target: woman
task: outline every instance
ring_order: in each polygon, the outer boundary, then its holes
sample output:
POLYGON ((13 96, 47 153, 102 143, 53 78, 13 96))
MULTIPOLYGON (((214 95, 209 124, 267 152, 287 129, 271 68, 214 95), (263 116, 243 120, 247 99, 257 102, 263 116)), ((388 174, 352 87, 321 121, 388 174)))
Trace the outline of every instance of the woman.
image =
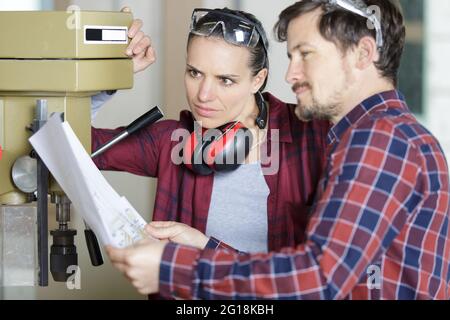
MULTIPOLYGON (((263 27, 252 14, 226 9, 194 9, 187 48, 185 83, 187 99, 191 111, 182 111, 178 121, 170 120, 158 122, 124 141, 95 159, 97 166, 103 170, 127 171, 139 175, 159 178, 152 220, 173 222, 156 222, 149 225, 148 230, 152 235, 193 246, 215 248, 220 245, 247 252, 265 252, 295 245, 303 241, 308 211, 308 207, 312 204, 315 190, 321 174, 327 132, 329 128, 328 122, 301 122, 295 115, 295 106, 287 105, 268 93, 263 95, 265 104, 260 101, 267 80, 269 65, 267 55, 268 45, 263 27), (253 139, 244 163, 231 172, 215 172, 209 175, 202 175, 192 171, 189 165, 180 164, 172 158, 173 152, 179 145, 179 140, 173 141, 172 136, 176 130, 194 131, 194 122, 207 129, 220 127, 238 121, 252 132, 253 139), (266 169, 277 160, 279 165, 273 173, 266 169), (266 152, 271 163, 261 160, 266 152)), ((92 128, 93 151, 117 134, 120 130, 103 130, 92 128)))

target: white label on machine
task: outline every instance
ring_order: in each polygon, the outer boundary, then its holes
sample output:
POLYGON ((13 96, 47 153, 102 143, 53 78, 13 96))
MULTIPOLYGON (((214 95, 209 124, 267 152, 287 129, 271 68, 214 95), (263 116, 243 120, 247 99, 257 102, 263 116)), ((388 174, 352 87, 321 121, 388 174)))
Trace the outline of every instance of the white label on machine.
POLYGON ((86 25, 84 28, 84 43, 87 44, 128 44, 128 27, 112 26, 90 26, 86 25))

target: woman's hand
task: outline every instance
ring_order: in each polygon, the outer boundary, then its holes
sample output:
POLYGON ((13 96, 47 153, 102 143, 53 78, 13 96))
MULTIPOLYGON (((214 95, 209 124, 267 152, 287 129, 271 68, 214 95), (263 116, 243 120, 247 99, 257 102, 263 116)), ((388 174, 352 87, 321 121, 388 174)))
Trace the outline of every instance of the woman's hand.
MULTIPOLYGON (((132 57, 133 63, 133 68, 134 74, 144 70, 156 61, 156 54, 154 49, 151 44, 151 40, 149 36, 145 35, 143 31, 141 31, 143 24, 142 20, 138 19, 134 19, 130 28, 129 27, 128 36, 131 40, 129 45, 126 50, 126 56, 132 57)), ((120 12, 131 12, 131 9, 128 7, 124 7, 120 12)))
POLYGON ((158 239, 164 240, 168 240, 176 243, 191 246, 200 249, 204 249, 209 240, 209 238, 201 232, 185 224, 180 223, 171 221, 167 221, 163 222, 153 222, 149 224, 145 227, 146 232, 150 235, 158 239))

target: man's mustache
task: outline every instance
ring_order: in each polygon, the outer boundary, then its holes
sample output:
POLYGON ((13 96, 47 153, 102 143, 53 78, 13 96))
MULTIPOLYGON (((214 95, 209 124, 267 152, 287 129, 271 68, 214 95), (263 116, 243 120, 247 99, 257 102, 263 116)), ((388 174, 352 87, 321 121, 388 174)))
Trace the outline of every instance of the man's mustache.
POLYGON ((299 82, 295 83, 292 87, 292 91, 295 93, 299 88, 306 87, 310 87, 309 83, 307 82, 299 82))

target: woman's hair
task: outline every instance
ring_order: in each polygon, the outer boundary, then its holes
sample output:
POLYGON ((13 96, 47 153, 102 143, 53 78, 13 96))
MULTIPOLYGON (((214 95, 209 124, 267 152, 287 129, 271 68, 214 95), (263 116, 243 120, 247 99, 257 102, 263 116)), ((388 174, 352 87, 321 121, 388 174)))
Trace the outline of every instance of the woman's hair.
MULTIPOLYGON (((263 39, 267 39, 266 33, 260 21, 253 15, 249 13, 243 11, 233 10, 226 8, 221 9, 215 9, 215 10, 222 12, 239 16, 251 21, 253 23, 258 26, 258 32, 262 33, 264 34, 260 34, 260 38, 258 44, 254 48, 250 47, 246 47, 250 53, 250 57, 249 66, 252 72, 252 76, 256 76, 262 69, 266 68, 269 72, 269 62, 266 50, 263 43, 263 39)), ((224 39, 223 35, 223 31, 221 28, 217 28, 211 33, 210 37, 224 39)), ((189 47, 191 40, 198 35, 190 33, 188 39, 187 46, 189 47)), ((265 89, 268 79, 268 75, 264 82, 259 91, 263 91, 265 89)), ((268 43, 266 43, 267 49, 268 51, 268 43)))

